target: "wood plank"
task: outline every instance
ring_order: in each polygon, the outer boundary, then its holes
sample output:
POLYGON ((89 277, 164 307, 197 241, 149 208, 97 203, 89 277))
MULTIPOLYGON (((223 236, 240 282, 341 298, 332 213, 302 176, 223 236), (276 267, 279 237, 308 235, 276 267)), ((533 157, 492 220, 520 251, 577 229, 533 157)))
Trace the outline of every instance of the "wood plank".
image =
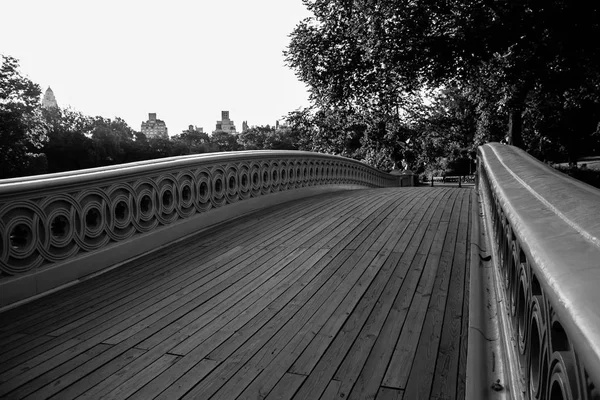
MULTIPOLYGON (((157 346, 146 353, 134 362, 127 366, 128 371, 119 374, 118 378, 112 382, 112 386, 120 384, 131 377, 150 364, 155 361, 188 336, 182 332, 178 332, 174 335, 168 337, 157 346)), ((85 394, 84 398, 94 398, 103 395, 103 391, 94 390, 85 394)), ((227 290, 232 292, 239 291, 244 285, 243 279, 239 287, 235 285, 230 285, 227 290)), ((268 269, 268 265, 256 269, 251 273, 256 275, 265 274, 263 268, 268 269)), ((280 260, 287 255, 284 253, 280 253, 274 257, 280 260)), ((219 303, 218 297, 211 297, 210 302, 219 303)), ((204 308, 195 308, 194 312, 204 313, 204 308)), ((188 313, 185 317, 190 320, 193 313, 188 313)), ((287 265, 284 261, 280 267, 287 265)), ((276 272, 276 269, 272 269, 272 273, 276 272)), ((251 291, 251 286, 246 289, 251 291)))
MULTIPOLYGON (((234 223, 238 229, 242 228, 242 224, 244 220, 251 220, 260 219, 262 213, 270 216, 278 213, 286 214, 299 206, 304 207, 306 206, 300 202, 303 200, 299 200, 284 204, 247 216, 241 217, 232 222, 224 223, 216 227, 211 227, 209 231, 208 240, 203 240, 209 244, 211 239, 216 237, 216 242, 228 240, 222 240, 218 238, 218 233, 221 231, 227 232, 228 228, 234 223)), ((64 291, 70 293, 87 285, 83 283, 59 293, 56 293, 46 297, 43 302, 39 301, 22 306, 25 307, 29 307, 30 305, 37 304, 45 306, 57 296, 61 296, 64 291)), ((196 239, 194 237, 173 246, 177 249, 175 246, 187 246, 196 239)), ((331 201, 334 202, 336 196, 337 198, 340 194, 333 193, 328 196, 332 197, 331 201)), ((107 276, 117 272, 119 270, 114 270, 104 275, 107 276)), ((22 313, 16 313, 12 310, 7 312, 17 316, 22 313)), ((233 234, 237 234, 238 230, 236 229, 233 234)), ((313 199, 319 198, 321 196, 315 196, 313 199)), ((233 233, 230 230, 229 234, 233 233)))
MULTIPOLYGON (((68 342, 71 348, 68 348, 66 352, 63 348, 61 353, 47 361, 38 365, 32 370, 27 372, 31 373, 30 374, 41 371, 57 362, 62 362, 66 361, 70 358, 74 357, 78 354, 99 343, 107 337, 106 331, 103 331, 105 337, 94 337, 81 343, 77 343, 74 347, 73 345, 76 343, 68 342)), ((208 294, 207 297, 211 297, 208 294)))
POLYGON ((403 398, 404 391, 400 389, 384 387, 380 387, 379 391, 377 393, 376 400, 402 400, 403 398))
MULTIPOLYGON (((220 304, 218 309, 214 309, 214 318, 210 319, 213 315, 204 315, 184 327, 180 320, 170 326, 178 328, 178 332, 186 334, 190 337, 168 351, 172 354, 185 355, 203 342, 215 332, 234 319, 239 318, 251 308, 261 309, 265 307, 280 294, 290 286, 324 255, 324 251, 310 250, 302 253, 287 266, 283 273, 277 275, 260 286, 250 291, 248 295, 233 303, 234 298, 230 298, 220 304)), ((139 348, 150 349, 165 339, 164 333, 152 336, 136 346, 139 348)))
MULTIPOLYGON (((296 396, 299 399, 311 399, 318 398, 325 389, 325 385, 333 378, 337 368, 342 361, 361 329, 368 316, 368 312, 358 313, 354 312, 349 318, 341 332, 336 337, 334 341, 316 365, 305 383, 300 389, 296 396)), ((435 215, 441 214, 441 209, 437 208, 434 212, 434 219, 438 219, 435 215)))
MULTIPOLYGON (((433 288, 448 226, 447 218, 440 214, 440 221, 428 254, 421 254, 427 257, 420 281, 413 298, 404 326, 384 377, 382 386, 404 389, 414 358, 416 349, 422 329, 433 288)), ((444 209, 443 214, 448 215, 455 201, 449 201, 444 209)), ((456 199, 453 195, 452 200, 456 199)))
MULTIPOLYGON (((169 351, 174 354, 185 355, 199 345, 209 337, 235 319, 239 322, 243 318, 247 318, 251 315, 255 315, 262 310, 304 276, 306 272, 325 255, 323 250, 314 250, 310 249, 292 261, 286 269, 287 275, 274 286, 275 281, 269 282, 254 290, 246 297, 236 303, 230 308, 211 321, 207 321, 200 332, 195 332, 188 338, 169 351)), ((141 343, 136 347, 151 348, 165 338, 163 331, 158 335, 153 335, 141 343)), ((178 320, 175 324, 168 325, 170 330, 174 327, 179 333, 181 325, 178 320)), ((192 321, 191 328, 202 322, 197 319, 192 321)), ((189 334, 191 332, 186 329, 183 333, 189 334)))
POLYGON ((449 226, 436 277, 421 335, 408 380, 402 383, 405 388, 405 397, 410 398, 428 398, 430 394, 441 335, 452 265, 454 258, 458 225, 462 202, 462 198, 457 200, 450 221, 449 226))
POLYGON ((250 309, 215 332, 204 342, 189 353, 173 368, 167 371, 145 388, 152 387, 138 398, 136 393, 133 398, 148 399, 157 391, 152 388, 163 388, 169 387, 166 393, 162 397, 167 399, 177 397, 193 387, 193 369, 198 360, 203 358, 216 349, 223 345, 228 344, 229 350, 222 346, 220 351, 227 351, 231 352, 257 331, 287 305, 298 295, 301 296, 292 303, 294 307, 310 296, 311 292, 322 285, 346 260, 351 254, 347 251, 341 251, 337 253, 328 253, 324 256, 319 256, 311 261, 311 268, 298 280, 282 293, 274 292, 271 298, 265 298, 266 302, 250 309))
POLYGON ((273 389, 264 397, 265 393, 261 394, 261 398, 265 398, 265 400, 282 400, 291 399, 293 395, 303 382, 306 378, 306 376, 289 373, 285 373, 273 389))
MULTIPOLYGON (((65 330, 76 328, 84 324, 85 320, 80 320, 69 326, 62 326, 61 328, 53 327, 54 331, 48 332, 54 336, 63 335, 64 340, 64 336, 65 330)), ((86 318, 93 321, 98 325, 99 321, 105 322, 105 320, 100 320, 99 317, 113 310, 114 306, 102 308, 98 315, 94 314, 86 318)), ((132 299, 135 299, 139 293, 136 293, 132 296, 130 296, 124 300, 119 303, 124 304, 131 307, 133 303, 132 299)), ((146 298, 156 297, 156 293, 151 293, 146 296, 146 298)), ((21 345, 20 347, 31 348, 30 343, 25 345, 21 345)), ((160 286, 162 282, 158 281, 159 282, 155 282, 155 288, 160 286)), ((240 249, 234 250, 241 254, 243 249, 239 248, 240 249)), ((145 292, 141 291, 142 295, 145 292)), ((75 334, 70 337, 76 336, 75 334)), ((222 255, 218 257, 222 257, 222 255)))
MULTIPOLYGON (((5 351, 3 347, 6 346, 8 350, 12 348, 11 342, 12 343, 19 339, 21 339, 29 335, 22 333, 11 333, 7 332, 7 336, 3 339, 1 344, 0 345, 0 356, 5 351)), ((5 323, 9 321, 3 319, 2 322, 5 323)))
MULTIPOLYGON (((317 236, 321 233, 325 234, 330 230, 326 229, 331 225, 332 226, 339 224, 340 216, 349 215, 362 208, 362 203, 359 199, 355 199, 355 201, 349 204, 340 203, 337 207, 335 206, 327 210, 321 210, 321 213, 307 218, 305 222, 305 226, 311 227, 314 232, 313 236, 317 236)), ((282 241, 286 241, 293 240, 302 231, 298 228, 294 229, 288 229, 286 233, 280 237, 282 241)), ((381 195, 373 198, 374 203, 384 202, 388 200, 385 196, 381 195)), ((308 247, 307 243, 311 241, 312 237, 301 244, 308 247)), ((271 248, 274 246, 264 245, 260 246, 264 248, 271 248)), ((298 246, 295 242, 294 246, 298 246)))
POLYGON ((327 386, 320 399, 324 400, 328 400, 335 399, 337 396, 341 382, 337 380, 333 379, 332 379, 327 386))
MULTIPOLYGON (((267 242, 268 237, 263 236, 262 238, 263 242, 267 242)), ((272 235, 275 236, 275 234, 272 235)), ((138 290, 140 289, 135 289, 138 290)), ((163 288, 164 290, 164 287, 163 288)))
MULTIPOLYGON (((369 219, 363 218, 358 218, 355 216, 351 216, 350 223, 347 228, 332 236, 330 240, 321 245, 322 248, 327 248, 335 250, 343 249, 347 248, 348 244, 358 235, 367 230, 367 232, 372 232, 373 225, 369 219)), ((368 207, 369 211, 374 215, 380 212, 384 212, 388 207, 392 207, 391 203, 387 203, 387 207, 368 207)), ((362 234, 366 235, 369 233, 364 233, 362 234)), ((363 204, 363 209, 365 208, 363 204)))
MULTIPOLYGON (((184 328, 180 328, 177 333, 182 333, 190 337, 168 351, 172 354, 185 355, 206 340, 210 335, 228 322, 237 317, 245 310, 276 287, 285 288, 287 283, 299 277, 302 271, 301 264, 315 255, 303 249, 295 250, 275 268, 271 268, 268 274, 262 275, 266 278, 273 277, 263 282, 258 282, 261 286, 247 285, 241 289, 231 288, 234 294, 219 302, 217 306, 195 320, 184 328), (220 324, 209 324, 219 318, 220 324), (210 325, 211 329, 202 329, 210 325), (202 333, 195 334, 201 329, 202 333)), ((152 346, 152 341, 157 342, 165 338, 160 336, 156 335, 143 342, 141 346, 152 346)))
MULTIPOLYGON (((346 319, 338 319, 340 320, 333 319, 329 322, 327 328, 321 331, 311 343, 308 349, 304 351, 301 355, 290 368, 290 371, 297 373, 308 375, 312 370, 318 361, 320 356, 327 348, 346 319)), ((424 224, 425 227, 428 222, 428 215, 431 216, 432 212, 428 214, 425 211, 414 224, 410 224, 405 231, 407 242, 413 238, 414 233, 417 228, 418 224, 424 224)), ((388 263, 388 267, 395 266, 394 263, 399 255, 398 253, 393 253, 388 263)), ((426 206, 429 210, 433 210, 432 204, 438 204, 433 202, 433 199, 430 199, 426 206)), ((401 270, 407 270, 409 265, 404 265, 397 274, 402 275, 401 270)), ((403 236, 398 239, 402 239, 403 236)))
MULTIPOLYGON (((302 246, 322 248, 327 243, 332 239, 339 234, 343 234, 351 230, 348 229, 355 220, 354 213, 353 211, 357 211, 365 207, 361 204, 360 204, 352 210, 348 211, 341 216, 341 223, 333 229, 323 233, 324 234, 317 235, 309 241, 303 244, 302 246)), ((407 196, 402 196, 399 200, 401 205, 410 203, 414 198, 407 196)))
POLYGON ((52 358, 59 356, 66 350, 82 342, 78 339, 69 339, 61 344, 25 363, 10 362, 6 363, 11 368, 6 370, 0 374, 0 395, 6 393, 5 385, 13 390, 18 384, 15 387, 15 382, 20 382, 24 383, 34 378, 38 375, 44 373, 58 365, 52 358), (48 364, 41 368, 36 368, 41 364, 48 364))
MULTIPOLYGON (((206 377, 210 372, 214 370, 219 363, 217 361, 206 359, 202 359, 189 370, 190 373, 183 379, 179 380, 176 385, 179 390, 183 392, 188 388, 193 387, 198 382, 206 377)), ((156 379, 155 379, 133 395, 130 399, 151 399, 161 394, 167 387, 166 385, 155 385, 156 379)))
POLYGON ((8 380, 0 383, 9 396, 64 399, 89 398, 171 399, 210 396, 217 398, 329 398, 339 398, 401 398, 406 391, 385 386, 388 362, 402 344, 411 320, 422 325, 413 346, 406 393, 440 395, 444 389, 463 394, 468 291, 461 296, 461 288, 468 290, 468 264, 466 238, 470 231, 470 191, 446 188, 391 188, 329 194, 301 200, 240 218, 130 263, 126 269, 118 269, 46 298, 48 304, 39 301, 0 315, 0 321, 15 314, 8 330, 0 331, 0 350, 12 357, 0 367, 8 380), (454 254, 454 261, 433 274, 434 259, 446 260, 454 254), (458 195, 456 213, 447 210, 458 195), (427 345, 426 336, 434 337, 434 348, 427 345), (466 213, 467 221, 456 221, 466 213), (447 230, 440 243, 440 231, 447 230))
MULTIPOLYGON (((263 367, 256 379, 248 386, 242 394, 241 398, 253 399, 258 392, 267 390, 274 384, 276 380, 286 369, 290 368, 299 357, 307 348, 317 336, 317 330, 322 326, 321 331, 328 330, 327 324, 331 325, 335 324, 339 327, 346 321, 349 314, 353 313, 361 313, 361 308, 366 307, 362 304, 356 304, 360 301, 364 304, 364 298, 370 298, 378 296, 385 284, 385 280, 393 269, 398 258, 398 254, 392 254, 385 262, 376 278, 369 287, 369 292, 363 294, 351 292, 349 292, 343 303, 336 309, 334 314, 326 320, 326 324, 322 322, 318 323, 310 321, 310 328, 300 332, 274 360, 270 362, 268 366, 263 367), (331 324, 330 321, 336 321, 331 324)), ((319 331, 319 344, 330 343, 329 338, 319 331)), ((316 362, 322 353, 310 361, 316 362)))
POLYGON ((57 336, 68 333, 77 332, 77 336, 85 339, 95 335, 98 331, 96 327, 113 329, 120 323, 128 324, 133 322, 132 316, 136 321, 144 317, 143 310, 148 310, 147 306, 151 305, 155 308, 163 304, 167 304, 179 297, 179 293, 191 291, 211 281, 213 277, 221 275, 225 266, 232 265, 251 257, 259 258, 263 254, 259 252, 253 252, 247 253, 242 246, 236 246, 219 257, 205 264, 196 271, 191 270, 167 284, 163 284, 162 289, 158 295, 155 290, 149 291, 143 296, 137 297, 133 294, 106 308, 109 312, 91 314, 72 323, 50 333, 57 336), (97 323, 100 318, 102 325, 97 323))
POLYGON ((84 368, 79 367, 67 374, 63 375, 60 379, 55 381, 50 385, 46 386, 37 392, 33 393, 32 398, 41 399, 47 399, 51 398, 56 400, 71 399, 77 397, 81 392, 76 391, 81 388, 83 382, 85 387, 92 386, 114 374, 119 370, 145 353, 145 351, 133 348, 131 348, 116 358, 116 362, 110 365, 104 365, 97 371, 93 377, 87 374, 90 372, 84 368), (74 382, 78 382, 74 385, 70 385, 74 382), (60 392, 60 395, 55 394, 60 392))
MULTIPOLYGON (((0 373, 10 368, 7 362, 12 359, 18 356, 22 360, 24 357, 21 355, 31 348, 34 348, 47 342, 55 338, 52 336, 43 335, 39 336, 35 335, 35 337, 29 337, 22 341, 17 340, 11 344, 7 345, 4 353, 0 355, 3 361, 2 365, 0 365, 0 373), (25 346, 21 343, 26 343, 29 345, 25 346)), ((29 335, 25 334, 25 336, 33 336, 29 335)))
MULTIPOLYGON (((456 398, 461 399, 466 398, 466 376, 467 354, 469 327, 470 278, 471 256, 471 246, 477 244, 472 242, 472 225, 480 223, 479 220, 473 220, 473 207, 478 207, 478 203, 476 191, 472 189, 470 197, 469 224, 468 223, 467 238, 468 248, 466 254, 466 263, 464 283, 463 288, 464 292, 463 301, 461 332, 461 339, 459 353, 459 362, 458 369, 456 398)), ((476 216, 478 214, 476 209, 476 216)))
MULTIPOLYGON (((62 333, 54 340, 48 342, 41 346, 36 347, 19 356, 20 360, 26 360, 30 359, 33 361, 28 361, 27 367, 30 368, 35 365, 34 361, 40 357, 44 357, 44 353, 49 351, 53 348, 60 345, 74 338, 80 340, 84 340, 102 331, 106 331, 114 326, 114 324, 125 321, 134 322, 131 318, 132 314, 131 308, 128 313, 121 313, 114 316, 110 314, 93 320, 87 325, 80 326, 71 331, 62 333)), ((184 287, 181 286, 162 291, 160 295, 153 294, 154 296, 149 295, 146 304, 152 304, 152 301, 180 291, 184 287)), ((235 257, 240 249, 235 248, 231 254, 227 253, 223 256, 224 259, 235 257)), ((101 342, 110 336, 106 336, 90 344, 91 347, 101 342)), ((4 363, 0 368, 13 367, 12 362, 8 363, 4 363)), ((203 279, 200 283, 211 280, 200 274, 203 279)), ((212 263, 208 263, 212 266, 213 275, 216 268, 212 263)), ((191 281, 197 285, 198 282, 191 281)), ((187 283, 190 283, 189 277, 187 283)), ((132 309, 135 311, 139 309, 132 309)))
POLYGON ((463 194, 463 201, 460 215, 461 215, 456 243, 455 255, 453 260, 446 309, 443 321, 442 331, 431 391, 431 397, 442 398, 452 398, 456 397, 460 345, 461 339, 462 316, 464 301, 464 294, 465 272, 468 268, 466 262, 468 247, 468 232, 470 208, 469 194, 463 194))
MULTIPOLYGON (((52 319, 54 315, 59 314, 65 310, 69 310, 69 305, 74 305, 78 306, 91 302, 96 298, 98 293, 104 294, 108 290, 112 290, 114 286, 120 286, 127 280, 121 279, 116 282, 106 281, 118 274, 122 278, 125 272, 121 269, 115 269, 103 275, 101 280, 104 283, 98 282, 98 279, 88 280, 67 289, 45 297, 43 302, 39 300, 25 305, 33 307, 34 305, 39 304, 41 310, 33 310, 39 312, 43 311, 42 320, 52 319), (57 314, 55 309, 60 300, 60 307, 57 314)), ((133 277, 140 272, 140 265, 146 266, 151 265, 155 258, 165 257, 170 252, 177 251, 179 246, 175 244, 172 249, 166 249, 146 256, 132 262, 127 265, 126 276, 133 277)), ((22 323, 24 319, 33 319, 40 316, 36 314, 31 315, 27 310, 23 311, 27 311, 20 316, 26 316, 20 320, 12 323, 22 323)), ((35 322, 40 322, 40 318, 37 318, 35 322)), ((189 245, 185 247, 189 249, 189 245)))
POLYGON ((102 397, 104 399, 113 399, 117 400, 124 399, 128 397, 169 367, 177 362, 182 357, 169 354, 165 354, 124 383, 118 386, 110 392, 102 397))
MULTIPOLYGON (((309 325, 313 328, 316 328, 314 327, 319 325, 320 324, 312 323, 309 325)), ((263 386, 262 391, 268 391, 269 389, 268 385, 267 387, 263 386)), ((297 335, 297 337, 304 339, 305 333, 304 337, 303 335, 297 335)), ((289 346, 293 346, 294 340, 287 345, 289 346)), ((264 358, 260 360, 262 361, 261 362, 265 363, 264 358)), ((250 394, 249 396, 251 397, 254 395, 250 394)), ((298 346, 296 346, 296 351, 298 348, 298 346)), ((275 352, 271 352, 271 356, 273 353, 275 352)), ((278 367, 274 367, 277 369, 279 369, 278 367)), ((227 397, 227 395, 223 395, 226 397, 227 397)), ((283 367, 281 368, 282 370, 283 368, 283 367)), ((360 296, 355 296, 358 297, 360 296)), ((271 347, 270 345, 269 348, 271 347)), ((235 385, 238 386, 240 385, 235 385)))
MULTIPOLYGON (((271 337, 260 334, 253 340, 246 343, 222 364, 223 368, 218 378, 210 381, 216 383, 224 376, 228 376, 228 385, 224 386, 215 384, 206 387, 194 388, 193 395, 202 398, 227 399, 236 398, 273 359, 285 348, 289 346, 302 349, 300 342, 306 337, 308 342, 312 337, 311 333, 313 328, 318 330, 346 297, 349 290, 355 289, 356 295, 347 297, 356 301, 362 294, 383 264, 382 258, 377 259, 377 252, 367 250, 357 262, 353 264, 348 274, 339 277, 339 283, 335 284, 327 291, 323 290, 317 293, 284 325, 271 337)), ((266 389, 272 388, 267 381, 266 389)), ((244 397, 249 398, 255 396, 251 394, 244 397)), ((332 280, 336 282, 336 275, 332 280)))
MULTIPOLYGON (((251 263, 245 268, 240 271, 239 275, 233 275, 228 279, 224 280, 220 286, 214 286, 212 292, 206 292, 206 299, 197 310, 204 315, 209 312, 216 313, 220 313, 223 307, 244 297, 275 275, 295 259, 302 255, 305 249, 293 249, 289 248, 274 254, 267 253, 255 263, 251 263), (220 291, 216 288, 222 288, 225 290, 220 291), (252 268, 251 272, 248 271, 252 268)), ((164 310, 152 307, 151 315, 147 318, 129 326, 115 335, 105 340, 104 343, 115 344, 120 342, 147 327, 170 311, 175 305, 164 310)))
MULTIPOLYGON (((74 293, 76 289, 87 285, 89 283, 85 282, 80 285, 68 289, 64 292, 68 292, 69 296, 67 299, 73 301, 74 293)), ((297 210, 297 217, 299 218, 307 212, 312 215, 312 211, 318 211, 323 208, 322 207, 318 210, 317 209, 313 210, 305 210, 301 208, 297 210)), ((176 251, 182 248, 189 250, 189 244, 178 243, 174 245, 172 250, 176 251)), ((51 299, 45 297, 44 302, 38 302, 44 305, 51 299)), ((60 310, 64 310, 67 309, 65 304, 61 304, 60 310)), ((239 229, 242 227, 235 227, 239 228, 234 231, 229 232, 235 232, 235 234, 239 234, 239 229)), ((335 204, 332 200, 330 207, 335 206, 339 206, 339 204, 335 204)), ((131 264, 135 265, 140 263, 138 259, 131 264)), ((128 265, 128 275, 130 275, 131 265, 128 265)), ((108 275, 114 274, 115 269, 107 274, 108 275)), ((106 286, 113 286, 111 285, 103 285, 105 286, 100 288, 104 290, 106 286)), ((283 209, 279 212, 284 213, 287 211, 283 209)), ((139 281, 134 283, 139 287, 139 281)), ((191 240, 187 240, 184 242, 191 242, 191 240)), ((168 253, 168 249, 163 252, 168 253)), ((138 269, 134 268, 132 269, 135 271, 138 269)), ((85 291, 84 293, 89 293, 89 291, 85 291)), ((354 199, 346 199, 350 201, 354 199)), ((252 230, 256 231, 256 227, 252 230)), ((48 315, 47 311, 44 315, 48 315)), ((55 295, 51 295, 50 298, 55 295)), ((76 303, 82 303, 80 301, 76 303)), ((212 235, 209 237, 213 237, 212 235)), ((202 244, 202 242, 199 243, 202 244)))
POLYGON ((40 398, 38 393, 31 396, 28 396, 42 388, 56 381, 63 375, 75 369, 80 365, 93 358, 111 347, 108 345, 100 344, 77 356, 68 363, 63 364, 41 375, 21 386, 16 390, 10 393, 8 397, 15 398, 23 398, 27 396, 31 398, 40 398))
MULTIPOLYGON (((303 290, 267 321, 256 319, 252 320, 209 354, 208 358, 223 362, 212 375, 222 377, 231 376, 251 357, 276 333, 300 311, 304 317, 311 317, 308 313, 315 305, 322 304, 336 287, 342 282, 347 275, 351 273, 355 266, 362 257, 356 254, 343 255, 344 261, 339 265, 334 265, 335 269, 327 270, 325 274, 318 275, 318 279, 314 280, 303 290)), ((203 382, 187 394, 191 397, 196 396, 201 393, 200 397, 219 389, 222 385, 214 378, 203 382)), ((175 396, 162 396, 159 398, 170 398, 175 396)))
MULTIPOLYGON (((268 367, 259 367, 260 375, 255 381, 253 376, 247 373, 248 379, 254 380, 242 394, 239 398, 254 398, 262 392, 268 392, 275 385, 281 374, 293 364, 296 358, 308 345, 316 335, 319 328, 333 320, 343 322, 350 313, 356 313, 355 307, 367 290, 378 295, 387 281, 395 263, 387 262, 390 253, 389 249, 394 246, 399 237, 393 235, 394 229, 386 229, 382 237, 383 247, 387 244, 389 248, 383 248, 379 251, 369 267, 349 292, 339 287, 335 290, 340 292, 340 297, 345 296, 341 303, 330 298, 327 302, 327 309, 322 308, 307 322, 306 326, 289 341, 278 355, 272 350, 273 346, 269 345, 265 346, 269 356, 261 355, 254 356, 260 358, 260 366, 268 364, 268 367), (338 303, 339 305, 333 312, 331 311, 338 303)), ((225 398, 233 393, 226 393, 220 397, 225 398)), ((241 388, 242 384, 236 384, 237 389, 241 388)), ((378 251, 370 248, 369 252, 378 251)))
POLYGON ((426 228, 432 223, 437 224, 437 220, 430 221, 434 207, 430 207, 428 211, 428 217, 424 217, 420 222, 418 228, 416 223, 410 225, 407 239, 399 242, 404 242, 401 253, 393 253, 400 258, 393 277, 388 284, 382 297, 376 305, 357 341, 360 347, 364 348, 366 353, 346 358, 336 375, 341 376, 347 375, 354 376, 361 365, 366 364, 356 379, 355 387, 350 394, 350 398, 374 398, 376 394, 392 351, 393 346, 396 341, 418 282, 422 269, 425 263, 425 258, 417 255, 418 250, 423 251, 422 246, 431 246, 434 230, 426 228), (367 361, 359 361, 353 372, 353 364, 357 359, 364 359, 369 348, 367 361), (361 343, 374 341, 374 345, 365 346, 361 343), (424 235, 427 231, 430 236, 424 235))

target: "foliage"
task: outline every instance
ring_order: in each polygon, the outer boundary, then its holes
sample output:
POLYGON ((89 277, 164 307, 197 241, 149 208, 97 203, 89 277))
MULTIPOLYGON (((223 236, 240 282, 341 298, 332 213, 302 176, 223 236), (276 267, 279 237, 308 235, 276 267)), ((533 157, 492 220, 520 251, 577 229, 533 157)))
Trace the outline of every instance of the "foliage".
POLYGON ((226 151, 235 151, 239 150, 239 146, 237 140, 237 134, 233 134, 228 132, 222 131, 215 131, 210 138, 210 143, 215 146, 216 150, 221 152, 226 151))
POLYGON ((59 110, 44 110, 44 114, 49 126, 48 141, 43 148, 48 160, 48 172, 56 172, 73 170, 92 167, 96 166, 96 159, 94 141, 91 137, 93 128, 93 120, 79 112, 69 109, 59 110))
POLYGON ((188 152, 185 154, 194 154, 208 152, 210 148, 208 144, 210 143, 210 139, 207 133, 201 132, 195 129, 184 130, 181 134, 172 137, 171 140, 184 144, 186 150, 181 150, 188 152))
POLYGON ((265 148, 265 143, 269 134, 273 133, 273 129, 268 125, 264 126, 254 126, 249 128, 238 135, 237 139, 237 143, 245 150, 256 150, 265 148))
MULTIPOLYGON (((452 143, 448 150, 465 148, 453 131, 457 129, 473 142, 468 147, 490 140, 504 140, 543 154, 550 152, 552 156, 566 155, 572 159, 589 146, 590 136, 599 120, 600 45, 590 38, 600 37, 599 5, 592 2, 567 2, 563 0, 540 2, 491 2, 484 0, 457 0, 449 1, 413 0, 304 0, 313 16, 300 22, 294 31, 285 54, 287 63, 309 88, 315 127, 303 130, 318 149, 323 141, 324 149, 339 152, 355 150, 345 147, 348 126, 346 114, 360 119, 367 137, 363 142, 363 153, 382 152, 397 153, 386 141, 386 134, 407 131, 398 127, 403 125, 421 137, 421 147, 427 151, 452 143), (469 130, 459 120, 454 120, 458 125, 449 130, 429 129, 438 115, 413 103, 423 89, 456 87, 462 96, 449 99, 469 113, 469 130), (317 117, 320 112, 330 118, 341 118, 336 123, 317 117), (371 143, 371 139, 379 141, 379 148, 371 143), (411 118, 421 119, 416 125, 411 118), (328 126, 326 133, 319 126, 328 126), (402 111, 410 110, 408 118, 402 111)), ((396 141, 405 143, 405 137, 397 137, 396 141)))
POLYGON ((0 159, 2 160, 0 170, 0 178, 7 178, 36 173, 44 172, 45 163, 39 151, 47 139, 47 130, 40 106, 40 98, 41 90, 39 86, 21 74, 17 60, 8 56, 0 55, 2 63, 0 70, 0 159))
POLYGON ((215 132, 211 136, 192 127, 170 138, 147 138, 143 133, 134 131, 124 120, 118 117, 112 119, 99 116, 91 117, 74 110, 57 108, 43 109, 40 103, 41 90, 38 85, 20 74, 17 59, 1 56, 3 61, 0 78, 0 154, 2 158, 0 179, 34 174, 59 172, 174 156, 221 151, 234 151, 246 149, 299 149, 298 131, 286 126, 276 128, 268 126, 251 128, 243 134, 234 134, 226 132, 215 132))
POLYGON ((286 126, 274 127, 267 125, 265 126, 254 126, 247 129, 238 135, 237 142, 241 149, 246 150, 257 150, 261 149, 276 150, 298 150, 297 138, 293 135, 295 131, 286 126))

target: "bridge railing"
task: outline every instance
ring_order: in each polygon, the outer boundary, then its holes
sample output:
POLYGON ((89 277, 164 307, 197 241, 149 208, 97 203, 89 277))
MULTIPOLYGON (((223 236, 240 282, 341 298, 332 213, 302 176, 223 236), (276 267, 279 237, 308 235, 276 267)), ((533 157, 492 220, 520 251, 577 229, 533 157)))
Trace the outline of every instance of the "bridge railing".
POLYGON ((596 386, 600 383, 600 190, 574 180, 537 160, 515 147, 492 143, 480 147, 478 151, 478 188, 487 215, 489 239, 493 241, 498 270, 496 275, 504 298, 504 319, 512 348, 507 352, 513 354, 514 368, 512 379, 516 380, 517 398, 546 399, 596 399, 600 394, 596 386))
POLYGON ((177 157, 62 173, 5 180, 0 182, 0 307, 78 280, 107 267, 139 255, 195 232, 217 222, 276 203, 317 193, 345 188, 407 186, 409 177, 391 176, 357 161, 341 157, 307 152, 289 151, 252 151, 177 157))

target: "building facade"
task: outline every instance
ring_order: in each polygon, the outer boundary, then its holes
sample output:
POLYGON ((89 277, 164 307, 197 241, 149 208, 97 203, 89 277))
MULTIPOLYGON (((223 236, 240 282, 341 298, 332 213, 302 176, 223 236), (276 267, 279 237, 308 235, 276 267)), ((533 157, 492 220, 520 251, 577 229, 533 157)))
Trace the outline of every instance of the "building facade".
POLYGON ((161 120, 156 118, 156 113, 149 113, 149 118, 147 122, 142 122, 141 127, 141 132, 148 138, 160 138, 169 139, 168 130, 165 122, 161 120))
POLYGON ((188 130, 190 132, 204 133, 203 128, 201 127, 197 127, 193 125, 189 125, 188 130))
POLYGON ((218 132, 237 133, 235 128, 234 121, 229 119, 229 111, 222 111, 222 120, 218 121, 217 120, 215 132, 214 130, 213 133, 218 132))

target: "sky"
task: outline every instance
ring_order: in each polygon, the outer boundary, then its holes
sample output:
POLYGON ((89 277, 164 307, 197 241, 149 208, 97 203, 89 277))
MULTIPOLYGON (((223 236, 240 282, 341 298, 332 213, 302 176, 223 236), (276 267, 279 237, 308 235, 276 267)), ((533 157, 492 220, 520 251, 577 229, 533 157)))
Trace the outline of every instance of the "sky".
POLYGON ((309 104, 307 89, 285 65, 283 51, 289 42, 289 35, 300 20, 310 15, 300 0, 172 0, 168 1, 110 0, 97 1, 65 0, 21 0, 3 2, 0 29, 0 53, 19 59, 21 72, 45 90, 51 87, 61 108, 70 107, 87 115, 123 119, 135 130, 139 131, 141 122, 148 119, 148 113, 155 112, 158 119, 164 120, 172 137, 191 125, 203 127, 205 132, 212 132, 223 110, 228 110, 239 132, 245 119, 249 125, 273 125, 289 112, 309 104))

